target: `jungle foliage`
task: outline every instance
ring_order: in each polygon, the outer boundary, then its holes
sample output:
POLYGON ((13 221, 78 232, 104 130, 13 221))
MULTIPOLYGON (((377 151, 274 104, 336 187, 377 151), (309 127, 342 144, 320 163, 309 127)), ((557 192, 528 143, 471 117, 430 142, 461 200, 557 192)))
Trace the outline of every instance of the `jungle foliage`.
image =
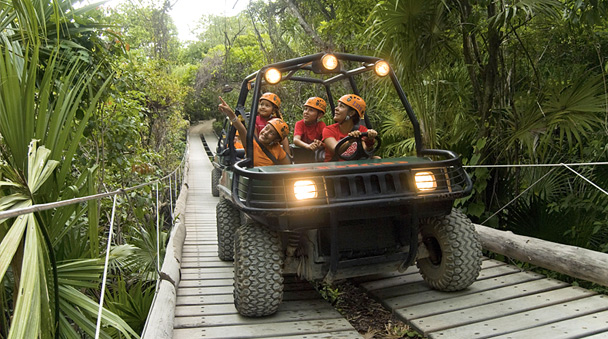
MULTIPOLYGON (((463 0, 250 0, 246 10, 231 18, 201 14, 195 41, 179 41, 170 14, 171 0, 129 0, 116 7, 78 4, 70 0, 0 0, 0 211, 129 187, 154 180, 174 170, 182 160, 187 122, 217 118, 217 95, 222 94, 228 102, 235 102, 242 79, 265 64, 323 50, 382 56, 392 63, 421 123, 425 147, 450 149, 460 153, 467 166, 475 181, 474 195, 457 203, 475 221, 522 234, 608 252, 608 206, 606 196, 581 177, 608 188, 608 170, 603 165, 571 166, 580 176, 565 167, 486 167, 501 164, 517 165, 606 162, 608 141, 607 85, 608 57, 608 5, 600 1, 560 0, 477 1, 463 0)), ((112 201, 106 199, 3 220, 0 224, 0 338, 53 337, 79 338, 94 333, 112 201)), ((156 275, 155 186, 119 197, 101 337, 137 337, 141 332, 154 291, 156 275)), ((371 110, 381 102, 390 106, 372 121, 383 137, 383 157, 413 153, 412 126, 385 84, 372 83, 360 89, 371 110)), ((290 125, 301 118, 301 104, 307 97, 318 94, 315 89, 295 86, 278 90, 283 100, 282 112, 290 125)), ((170 225, 170 206, 163 202, 161 244, 165 241, 170 225)), ((168 184, 160 183, 161 201, 168 201, 168 184)), ((330 113, 323 118, 330 124, 330 113)))
MULTIPOLYGON (((493 165, 520 165, 605 162, 607 158, 607 127, 608 7, 604 2, 564 0, 476 1, 412 0, 356 1, 322 0, 310 1, 277 0, 273 1, 250 1, 246 11, 233 18, 203 17, 198 39, 186 48, 200 50, 202 75, 208 76, 194 90, 208 97, 207 109, 213 114, 215 96, 225 85, 238 88, 238 81, 262 64, 321 51, 335 51, 377 55, 392 62, 420 121, 425 147, 450 149, 459 153, 470 168, 475 183, 474 195, 457 203, 475 222, 601 251, 608 251, 607 195, 583 180, 583 176, 601 187, 608 187, 606 165, 572 167, 580 176, 565 167, 486 167, 493 165), (248 61, 252 50, 258 52, 257 62, 248 61)), ((360 89, 371 110, 379 101, 396 107, 379 113, 374 126, 382 132, 384 156, 411 154, 414 149, 413 134, 405 113, 382 83, 374 83, 360 89)), ((301 102, 316 92, 290 87, 285 93, 298 93, 296 100, 284 100, 282 111, 290 125, 300 118, 301 102)), ((228 93, 228 100, 236 101, 236 93, 228 93)), ((331 123, 330 114, 323 118, 331 123)))

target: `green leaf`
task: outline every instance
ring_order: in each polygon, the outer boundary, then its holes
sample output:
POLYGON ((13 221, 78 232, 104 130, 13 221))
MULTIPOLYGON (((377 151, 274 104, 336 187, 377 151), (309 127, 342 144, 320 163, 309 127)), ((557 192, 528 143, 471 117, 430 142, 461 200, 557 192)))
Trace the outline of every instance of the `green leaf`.
POLYGON ((59 164, 59 162, 54 160, 48 160, 51 153, 52 152, 43 146, 37 147, 37 141, 35 140, 30 142, 28 158, 28 184, 31 194, 35 194, 38 190, 46 181, 51 175, 54 170, 59 164))
MULTIPOLYGON (((74 312, 74 307, 78 307, 82 311, 96 319, 99 305, 88 297, 72 287, 64 286, 60 286, 60 297, 64 300, 70 300, 70 305, 62 304, 62 312, 67 310, 72 316, 76 316, 76 312, 74 312)), ((139 335, 132 330, 130 326, 123 321, 120 317, 104 308, 102 311, 102 323, 111 326, 115 328, 128 338, 139 338, 139 335)), ((83 322, 81 317, 79 320, 75 320, 81 328, 88 333, 92 331, 93 334, 95 330, 95 324, 83 322)))
POLYGON ((28 221, 28 215, 23 215, 18 217, 17 217, 15 221, 10 228, 8 232, 0 244, 0 280, 1 282, 7 270, 12 261, 16 251, 21 243, 22 238, 28 221))
POLYGON ((25 216, 26 232, 22 270, 18 291, 16 292, 15 309, 8 338, 33 338, 38 337, 42 334, 42 330, 41 326, 43 314, 50 314, 49 303, 49 297, 47 293, 46 280, 44 275, 46 271, 45 267, 45 263, 40 261, 40 253, 43 249, 42 241, 39 235, 36 222, 32 213, 25 216))

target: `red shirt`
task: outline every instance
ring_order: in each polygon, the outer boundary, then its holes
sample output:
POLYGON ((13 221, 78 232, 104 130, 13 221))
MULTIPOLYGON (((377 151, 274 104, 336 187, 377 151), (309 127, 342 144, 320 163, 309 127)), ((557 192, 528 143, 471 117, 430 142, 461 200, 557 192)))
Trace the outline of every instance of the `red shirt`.
POLYGON ((264 127, 268 124, 268 121, 273 117, 271 116, 267 119, 264 118, 259 115, 256 118, 255 125, 255 129, 256 135, 260 135, 259 134, 264 127))
MULTIPOLYGON (((327 138, 333 137, 338 142, 342 139, 349 135, 348 133, 344 134, 340 131, 338 122, 336 123, 325 127, 322 134, 324 142, 327 138)), ((325 144, 325 162, 331 161, 335 153, 327 147, 327 144, 325 144)), ((360 125, 358 130, 361 132, 367 132, 368 129, 364 126, 360 125)), ((342 158, 338 160, 343 161, 342 158)))
POLYGON ((316 139, 321 141, 323 137, 323 131, 326 125, 323 121, 318 121, 314 124, 309 126, 305 124, 304 119, 296 122, 294 130, 294 138, 296 135, 300 135, 303 142, 310 144, 316 139))

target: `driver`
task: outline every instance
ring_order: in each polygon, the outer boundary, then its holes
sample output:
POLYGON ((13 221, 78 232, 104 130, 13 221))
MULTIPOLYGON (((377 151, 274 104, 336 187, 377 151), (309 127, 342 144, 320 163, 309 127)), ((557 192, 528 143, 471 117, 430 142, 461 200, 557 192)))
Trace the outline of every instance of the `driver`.
MULTIPOLYGON (((363 138, 366 151, 373 147, 374 140, 377 135, 376 131, 372 129, 368 129, 364 126, 359 124, 360 120, 364 117, 366 106, 365 101, 357 95, 353 94, 346 94, 340 98, 334 112, 334 120, 336 123, 325 127, 323 131, 323 140, 325 147, 325 162, 331 161, 334 156, 336 146, 340 140, 348 136, 359 137, 362 132, 367 132, 368 136, 363 138)), ((345 144, 342 150, 337 150, 341 153, 355 152, 349 147, 356 147, 356 142, 349 145, 345 144)))

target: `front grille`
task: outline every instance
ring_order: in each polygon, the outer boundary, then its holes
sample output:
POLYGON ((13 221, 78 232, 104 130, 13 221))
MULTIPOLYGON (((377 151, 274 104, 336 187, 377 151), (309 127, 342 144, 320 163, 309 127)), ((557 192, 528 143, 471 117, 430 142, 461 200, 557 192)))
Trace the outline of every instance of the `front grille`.
POLYGON ((463 196, 470 187, 467 187, 468 178, 462 166, 432 167, 400 168, 388 171, 377 171, 366 173, 325 175, 321 172, 304 177, 300 176, 296 178, 276 174, 264 177, 272 180, 261 180, 242 177, 238 186, 239 196, 246 206, 261 208, 291 208, 307 206, 320 206, 343 202, 356 201, 367 201, 372 202, 376 199, 453 199, 463 196), (296 200, 293 191, 293 185, 296 180, 310 180, 314 182, 317 188, 317 198, 301 201, 296 200), (433 174, 436 184, 436 189, 425 191, 417 190, 414 175, 419 172, 429 172, 433 174))
POLYGON ((384 196, 404 193, 411 191, 406 172, 400 171, 389 172, 368 174, 363 174, 351 176, 329 176, 325 178, 327 194, 327 198, 331 200, 341 200, 362 197, 369 198, 375 196, 384 196))

